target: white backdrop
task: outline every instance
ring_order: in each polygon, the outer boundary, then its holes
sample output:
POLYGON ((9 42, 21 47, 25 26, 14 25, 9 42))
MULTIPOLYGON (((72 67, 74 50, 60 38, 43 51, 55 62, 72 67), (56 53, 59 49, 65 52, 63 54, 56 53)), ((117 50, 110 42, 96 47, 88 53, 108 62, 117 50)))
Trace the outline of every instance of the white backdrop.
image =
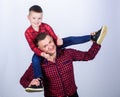
MULTIPOLYGON (((72 35, 85 35, 90 33, 90 32, 98 30, 104 24, 108 26, 108 33, 105 39, 102 44, 102 48, 94 60, 87 62, 78 62, 74 63, 74 71, 75 75, 76 83, 78 87, 78 92, 81 97, 120 97, 120 50, 120 43, 118 43, 120 36, 120 32, 119 34, 120 29, 119 24, 120 26, 120 4, 119 0, 13 0, 15 1, 7 0, 1 0, 0 3, 0 62, 0 97, 44 97, 42 93, 28 93, 24 91, 23 87, 19 84, 19 80, 22 75, 28 67, 31 62, 31 58, 33 53, 29 47, 27 42, 24 36, 24 32, 29 25, 27 18, 28 11, 29 7, 35 4, 40 5, 43 9, 44 13, 44 17, 43 21, 51 25, 56 33, 61 37, 64 37, 72 35)), ((86 50, 90 47, 91 43, 87 43, 74 46, 70 47, 82 50, 86 50)))

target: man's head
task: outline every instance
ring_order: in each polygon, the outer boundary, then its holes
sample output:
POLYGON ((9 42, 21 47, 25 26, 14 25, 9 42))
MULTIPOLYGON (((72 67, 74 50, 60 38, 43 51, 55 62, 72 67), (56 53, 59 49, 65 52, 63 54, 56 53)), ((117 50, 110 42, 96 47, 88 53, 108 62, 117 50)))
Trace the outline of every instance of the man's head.
POLYGON ((33 5, 33 6, 29 8, 29 12, 28 19, 30 22, 33 28, 38 28, 42 21, 43 13, 42 8, 41 7, 37 5, 33 5))
POLYGON ((53 39, 49 34, 45 33, 41 33, 36 37, 35 42, 36 46, 42 51, 48 54, 52 55, 56 53, 56 46, 53 39))

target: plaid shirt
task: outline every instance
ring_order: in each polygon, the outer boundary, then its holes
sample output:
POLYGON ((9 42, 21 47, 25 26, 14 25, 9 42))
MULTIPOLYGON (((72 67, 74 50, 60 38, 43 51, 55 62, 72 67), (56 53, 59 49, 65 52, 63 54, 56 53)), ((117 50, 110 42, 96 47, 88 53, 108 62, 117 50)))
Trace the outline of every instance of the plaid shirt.
POLYGON ((41 23, 41 25, 39 27, 39 31, 38 32, 33 29, 31 25, 25 32, 25 34, 26 40, 27 40, 29 45, 33 52, 37 54, 38 55, 42 54, 41 53, 41 49, 40 51, 35 45, 34 40, 39 33, 44 32, 48 33, 52 36, 55 41, 57 40, 57 36, 55 34, 53 30, 49 25, 45 23, 41 23))
MULTIPOLYGON (((86 61, 94 59, 94 58, 98 52, 101 46, 95 43, 93 43, 93 44, 89 50, 87 51, 89 52, 85 52, 73 49, 63 49, 57 50, 57 54, 56 61, 55 63, 45 60, 44 60, 42 64, 42 68, 44 80, 44 93, 45 97, 64 97, 72 95, 77 91, 77 88, 75 83, 74 76, 73 61, 86 61)), ((20 82, 23 87, 27 87, 32 79, 34 78, 33 76, 33 72, 32 65, 31 65, 24 74, 21 78, 20 82)))

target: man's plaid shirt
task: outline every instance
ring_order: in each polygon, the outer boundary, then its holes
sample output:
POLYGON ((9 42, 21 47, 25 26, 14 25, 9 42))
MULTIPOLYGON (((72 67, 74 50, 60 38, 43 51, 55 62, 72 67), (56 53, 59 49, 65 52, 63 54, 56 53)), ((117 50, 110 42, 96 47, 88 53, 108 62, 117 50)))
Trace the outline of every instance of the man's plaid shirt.
MULTIPOLYGON (((44 80, 44 93, 45 97, 64 97, 72 95, 77 91, 77 88, 75 83, 74 76, 73 62, 76 61, 86 61, 94 59, 94 58, 98 52, 101 46, 95 43, 94 42, 90 49, 86 52, 81 51, 73 49, 63 49, 57 50, 57 54, 56 61, 55 63, 45 60, 43 61, 42 65, 42 69, 44 80)), ((33 75, 33 70, 31 65, 24 74, 21 79, 20 82, 23 87, 27 87, 32 79, 34 78, 33 75)))

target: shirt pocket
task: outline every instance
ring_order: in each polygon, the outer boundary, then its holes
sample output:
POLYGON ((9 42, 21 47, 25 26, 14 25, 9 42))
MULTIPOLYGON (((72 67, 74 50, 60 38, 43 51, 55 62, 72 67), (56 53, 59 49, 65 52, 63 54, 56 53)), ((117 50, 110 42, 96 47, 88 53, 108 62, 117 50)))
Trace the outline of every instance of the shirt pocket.
POLYGON ((63 65, 65 65, 72 63, 71 62, 71 60, 67 60, 63 62, 62 61, 63 65))

